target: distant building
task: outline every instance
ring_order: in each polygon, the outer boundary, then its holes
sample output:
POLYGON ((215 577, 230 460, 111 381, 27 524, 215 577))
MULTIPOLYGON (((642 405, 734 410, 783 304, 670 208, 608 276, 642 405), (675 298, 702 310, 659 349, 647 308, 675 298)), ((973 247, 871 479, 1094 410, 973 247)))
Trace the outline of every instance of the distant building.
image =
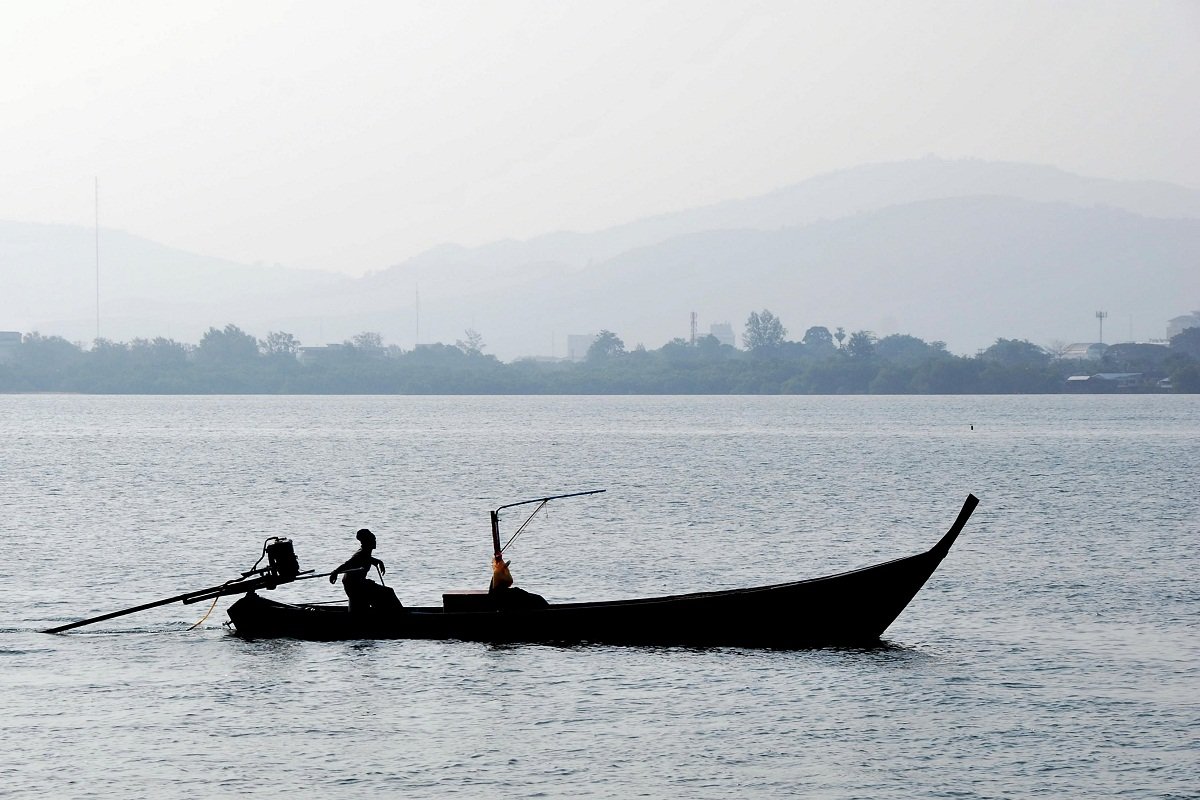
POLYGON ((309 365, 320 363, 333 357, 341 353, 345 348, 345 344, 330 344, 325 346, 306 346, 298 348, 297 357, 302 364, 309 365))
POLYGON ((1059 357, 1062 360, 1098 360, 1102 358, 1108 346, 1101 343, 1074 343, 1067 346, 1059 357))
POLYGON ((572 334, 567 336, 567 358, 572 361, 582 361, 586 359, 588 351, 597 338, 596 334, 578 335, 572 334))
POLYGON ((0 364, 9 363, 15 361, 18 348, 22 340, 22 333, 13 331, 0 331, 0 364))
POLYGON ((723 345, 728 345, 732 347, 736 347, 736 338, 730 323, 725 322, 723 323, 715 323, 710 325, 710 334, 714 337, 723 345))
POLYGON ((529 355, 527 356, 520 356, 512 360, 515 362, 523 362, 543 364, 553 364, 562 362, 565 359, 553 356, 537 355, 529 355))
POLYGON ((1166 338, 1169 339, 1189 328, 1200 328, 1200 311, 1195 311, 1190 314, 1179 316, 1168 320, 1167 327, 1166 338))
POLYGON ((1106 392, 1135 389, 1141 385, 1143 373, 1100 373, 1092 375, 1077 375, 1068 377, 1066 382, 1069 389, 1076 391, 1093 392, 1106 392))

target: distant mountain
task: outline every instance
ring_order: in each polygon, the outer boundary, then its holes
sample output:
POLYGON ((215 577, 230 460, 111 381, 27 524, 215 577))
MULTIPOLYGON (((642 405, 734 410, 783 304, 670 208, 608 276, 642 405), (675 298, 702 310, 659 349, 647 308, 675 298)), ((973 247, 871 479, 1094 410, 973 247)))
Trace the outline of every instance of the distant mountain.
POLYGON ((1096 338, 1094 310, 1109 310, 1108 342, 1127 339, 1131 316, 1136 338, 1161 337, 1168 317, 1200 300, 1200 220, 1148 218, 1117 209, 1034 202, 1004 197, 956 197, 891 206, 843 219, 775 230, 726 230, 689 234, 634 251, 554 281, 540 281, 483 299, 465 298, 446 313, 465 326, 467 313, 496 349, 510 352, 525 342, 544 342, 549 331, 584 333, 607 327, 622 336, 630 347, 640 340, 652 348, 673 337, 687 337, 690 311, 699 312, 702 334, 712 322, 730 321, 739 333, 748 311, 767 307, 781 317, 795 339, 810 325, 871 330, 880 335, 898 332, 947 341, 953 351, 970 353, 1000 338, 1028 338, 1040 344, 1056 339, 1089 340, 1096 338))
MULTIPOLYGON (((1200 191, 1168 184, 1090 179, 1035 165, 925 159, 917 161, 870 165, 824 175, 765 195, 654 217, 591 233, 560 233, 469 248, 448 244, 357 280, 316 272, 239 265, 175 251, 132 236, 105 231, 102 236, 104 334, 116 338, 164 334, 193 342, 205 327, 231 321, 262 337, 270 330, 291 331, 307 344, 338 341, 370 329, 407 348, 419 340, 454 342, 469 327, 481 331, 490 351, 502 357, 565 354, 565 335, 612 329, 632 346, 639 341, 652 348, 688 332, 689 313, 699 312, 702 334, 710 323, 730 321, 738 332, 749 311, 766 307, 780 315, 796 339, 812 324, 943 339, 957 352, 970 352, 1004 336, 1036 341, 1095 339, 1095 310, 1110 312, 1105 339, 1134 338, 1161 337, 1167 319, 1200 304, 1200 191)), ((94 334, 93 233, 87 229, 0 223, 0 329, 39 329, 87 340, 94 334)))
MULTIPOLYGON (((161 335, 194 342, 208 326, 249 318, 268 320, 279 307, 293 308, 302 298, 349 285, 353 281, 337 274, 272 266, 246 265, 181 251, 124 232, 102 229, 100 233, 100 264, 102 335, 116 339, 161 335)), ((76 226, 38 224, 0 221, 0 329, 35 330, 90 342, 95 335, 96 271, 96 232, 92 229, 76 226)))
POLYGON ((440 266, 452 263, 459 274, 474 266, 482 276, 527 265, 557 265, 567 271, 610 259, 627 251, 687 234, 713 230, 744 229, 767 230, 801 226, 892 206, 933 199, 995 195, 1046 203, 1058 202, 1085 207, 1106 206, 1146 216, 1169 218, 1200 218, 1200 191, 1163 182, 1113 180, 1082 177, 1048 166, 975 160, 947 160, 930 157, 920 160, 866 165, 824 174, 763 195, 651 217, 591 233, 557 232, 522 241, 506 240, 472 248, 445 245, 389 268, 386 273, 436 285, 440 266))
MULTIPOLYGON (((630 274, 651 266, 640 262, 647 247, 659 258, 671 259, 668 253, 689 252, 694 267, 689 281, 693 287, 722 287, 719 294, 699 297, 674 283, 651 290, 656 307, 628 332, 651 346, 685 332, 689 309, 698 310, 707 322, 731 320, 737 330, 749 310, 776 302, 778 295, 744 277, 728 287, 729 274, 739 275, 744 257, 717 246, 716 241, 757 239, 750 232, 783 233, 773 239, 790 239, 798 230, 846 219, 859 228, 855 235, 868 243, 875 234, 867 227, 888 217, 870 213, 943 200, 961 200, 964 208, 983 209, 986 196, 1022 201, 1054 217, 1056 205, 1091 211, 1097 220, 1117 212, 1148 219, 1200 220, 1200 191, 1161 182, 1120 181, 1082 177, 1052 167, 1013 163, 928 158, 914 161, 866 165, 823 175, 764 195, 662 215, 591 233, 558 232, 523 241, 507 240, 473 248, 443 245, 362 280, 359 306, 376 319, 405 319, 403 334, 412 337, 412 299, 418 286, 424 301, 423 339, 454 339, 465 325, 480 328, 501 354, 511 357, 523 353, 550 354, 550 336, 558 336, 558 355, 564 353, 563 335, 601 327, 616 328, 623 317, 603 298, 615 292, 618 312, 631 312, 641 301, 622 293, 651 279, 630 274), (571 293, 569 286, 589 286, 587 293, 571 293), (672 304, 684 293, 692 298, 676 308, 672 304), (720 252, 726 258, 719 266, 711 264, 720 252), (728 301, 744 297, 741 308, 728 301)), ((928 327, 902 309, 867 313, 870 292, 858 292, 860 314, 852 314, 883 330, 906 324, 928 327)), ((1024 223, 1040 230, 1039 212, 1031 211, 1020 221, 993 220, 1002 230, 988 231, 985 219, 966 226, 989 239, 1022 236, 1013 226, 1024 223)), ((1178 310, 1173 306, 1140 312, 1142 337, 1160 334, 1160 319, 1178 310)), ((973 348, 992 339, 955 334, 948 330, 928 334, 973 348)), ((934 241, 957 232, 934 230, 918 219, 909 221, 934 241)), ((1072 338, 1073 326, 1048 324, 1049 338, 1072 338)), ((1087 260, 1092 249, 1080 240, 1071 259, 1087 260)), ((1024 245, 1037 260, 1038 242, 1025 240, 1024 245)), ((1010 329, 996 336, 1035 336, 1010 329)))

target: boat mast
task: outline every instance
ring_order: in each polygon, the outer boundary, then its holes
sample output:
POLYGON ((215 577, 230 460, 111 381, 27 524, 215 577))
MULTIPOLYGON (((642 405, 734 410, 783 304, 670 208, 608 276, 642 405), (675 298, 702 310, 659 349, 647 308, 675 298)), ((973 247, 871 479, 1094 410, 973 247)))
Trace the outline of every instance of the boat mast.
POLYGON ((604 493, 606 489, 600 489, 539 498, 503 505, 490 512, 494 552, 497 558, 501 557, 503 552, 524 529, 533 518, 549 501, 554 500, 604 493), (499 512, 505 509, 533 503, 539 503, 536 508, 502 548, 500 543, 499 528, 499 512))

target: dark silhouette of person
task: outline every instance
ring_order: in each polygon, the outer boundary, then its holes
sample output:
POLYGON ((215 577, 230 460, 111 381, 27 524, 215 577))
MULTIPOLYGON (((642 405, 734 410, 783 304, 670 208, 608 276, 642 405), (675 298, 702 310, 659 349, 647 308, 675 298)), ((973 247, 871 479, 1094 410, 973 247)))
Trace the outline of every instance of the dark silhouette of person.
POLYGON ((392 589, 378 584, 368 578, 367 573, 373 566, 378 567, 381 578, 387 572, 383 561, 372 556, 377 543, 374 534, 368 529, 357 530, 356 537, 361 546, 348 560, 330 573, 329 577, 330 583, 336 583, 338 573, 343 575, 342 583, 349 601, 350 614, 360 616, 372 610, 400 610, 402 606, 392 589))

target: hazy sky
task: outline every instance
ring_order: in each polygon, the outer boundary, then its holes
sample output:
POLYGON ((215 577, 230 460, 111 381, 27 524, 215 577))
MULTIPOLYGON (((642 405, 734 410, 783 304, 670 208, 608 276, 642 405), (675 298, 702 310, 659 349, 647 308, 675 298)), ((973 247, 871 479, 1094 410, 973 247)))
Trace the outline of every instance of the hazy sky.
POLYGON ((358 273, 387 266, 439 242, 478 243, 563 229, 592 230, 648 215, 764 192, 823 172, 864 163, 934 155, 1043 163, 1098 177, 1162 179, 1200 188, 1200 2, 699 2, 245 3, 57 3, 13 0, 0 5, 0 219, 92 225, 94 176, 101 181, 101 224, 207 255, 358 273))

